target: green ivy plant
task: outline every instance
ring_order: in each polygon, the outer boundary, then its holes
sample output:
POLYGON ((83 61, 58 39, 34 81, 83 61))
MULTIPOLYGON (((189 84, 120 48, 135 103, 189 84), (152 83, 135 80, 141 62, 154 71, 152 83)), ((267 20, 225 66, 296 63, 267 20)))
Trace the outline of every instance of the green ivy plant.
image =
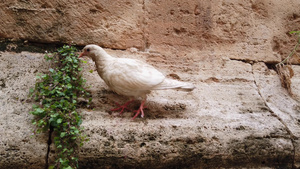
POLYGON ((43 74, 37 76, 37 81, 34 88, 30 89, 30 95, 38 104, 34 105, 33 110, 29 113, 35 116, 32 124, 36 125, 35 133, 47 132, 51 133, 49 137, 51 139, 52 132, 54 135, 54 144, 56 148, 55 153, 56 151, 57 157, 55 163, 48 168, 60 168, 65 169, 78 168, 78 159, 76 151, 78 146, 82 146, 85 141, 87 141, 87 137, 82 134, 83 128, 79 126, 82 124, 82 118, 78 110, 79 104, 77 100, 80 97, 89 98, 88 105, 91 101, 90 94, 84 89, 85 81, 82 77, 81 73, 80 62, 76 53, 77 49, 74 47, 69 45, 65 45, 52 54, 46 54, 44 58, 53 64, 52 68, 49 69, 49 73, 43 74))

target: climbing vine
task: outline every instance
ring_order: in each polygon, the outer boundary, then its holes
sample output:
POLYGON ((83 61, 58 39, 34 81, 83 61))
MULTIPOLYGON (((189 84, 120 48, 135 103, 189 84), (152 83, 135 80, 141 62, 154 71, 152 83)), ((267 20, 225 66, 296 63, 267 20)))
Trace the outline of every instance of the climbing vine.
MULTIPOLYGON (((32 122, 36 127, 34 133, 49 132, 49 139, 48 144, 51 143, 51 135, 54 135, 54 144, 56 148, 56 159, 55 164, 51 164, 48 168, 60 168, 65 169, 78 168, 78 157, 76 153, 78 146, 82 146, 85 141, 87 141, 87 137, 82 134, 82 127, 79 126, 82 124, 82 118, 79 111, 77 109, 79 106, 78 97, 82 97, 89 98, 90 94, 84 89, 85 81, 82 77, 81 73, 80 62, 76 53, 76 47, 65 45, 52 54, 46 54, 44 58, 52 63, 52 68, 49 69, 49 73, 43 74, 37 76, 37 81, 34 88, 30 89, 30 96, 39 104, 35 104, 30 114, 36 116, 32 122)), ((89 99, 88 104, 90 103, 91 99, 89 99)))
POLYGON ((292 56, 296 54, 297 51, 300 44, 300 31, 291 31, 290 34, 296 34, 298 39, 297 38, 297 42, 290 54, 282 61, 280 63, 276 64, 276 69, 280 77, 281 83, 282 86, 287 89, 287 90, 290 95, 294 95, 293 94, 291 90, 291 79, 294 75, 294 72, 291 66, 289 61, 292 56))

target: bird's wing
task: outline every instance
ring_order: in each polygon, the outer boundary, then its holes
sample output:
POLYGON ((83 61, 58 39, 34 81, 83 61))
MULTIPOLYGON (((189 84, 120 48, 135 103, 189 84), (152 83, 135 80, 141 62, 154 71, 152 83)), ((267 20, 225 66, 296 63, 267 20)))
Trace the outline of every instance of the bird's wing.
POLYGON ((185 91, 191 91, 196 88, 195 87, 194 85, 186 82, 176 81, 178 80, 170 79, 166 78, 165 80, 164 78, 164 81, 153 88, 155 90, 173 89, 177 89, 185 91))
POLYGON ((105 66, 103 79, 108 85, 110 87, 117 92, 119 91, 117 90, 128 90, 126 91, 135 90, 150 90, 155 86, 162 82, 165 78, 165 76, 160 72, 154 68, 154 67, 143 62, 138 60, 123 58, 116 58, 113 60, 106 67, 105 66))

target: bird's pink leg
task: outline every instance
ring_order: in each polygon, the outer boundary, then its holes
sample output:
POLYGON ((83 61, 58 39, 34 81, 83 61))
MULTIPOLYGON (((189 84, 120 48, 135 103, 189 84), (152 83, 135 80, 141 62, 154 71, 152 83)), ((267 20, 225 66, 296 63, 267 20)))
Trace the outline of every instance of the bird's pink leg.
POLYGON ((136 110, 137 113, 135 115, 132 119, 133 121, 141 112, 141 116, 143 119, 144 115, 143 109, 145 108, 144 104, 145 104, 146 99, 142 101, 140 106, 138 110, 136 110))
POLYGON ((131 100, 122 105, 120 105, 117 103, 116 103, 119 107, 112 109, 110 110, 112 111, 116 111, 121 110, 119 114, 122 114, 125 108, 126 109, 128 110, 127 106, 135 100, 131 100))

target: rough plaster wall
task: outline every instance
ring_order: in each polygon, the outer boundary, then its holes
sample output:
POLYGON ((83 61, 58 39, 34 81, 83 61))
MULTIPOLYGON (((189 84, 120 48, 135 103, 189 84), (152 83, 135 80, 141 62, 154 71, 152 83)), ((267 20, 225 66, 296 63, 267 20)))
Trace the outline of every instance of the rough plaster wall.
MULTIPOLYGON (((114 102, 124 102, 126 99, 111 92, 97 74, 92 63, 84 65, 84 73, 93 96, 93 110, 83 110, 85 132, 91 139, 80 151, 80 165, 86 168, 170 168, 182 167, 193 168, 238 167, 278 167, 289 168, 300 165, 300 144, 298 139, 300 135, 299 96, 299 57, 293 57, 295 75, 292 79, 292 90, 296 97, 290 97, 282 87, 275 71, 268 68, 286 56, 296 43, 295 37, 287 34, 292 30, 300 30, 300 0, 282 1, 260 0, 245 1, 231 0, 196 1, 192 0, 185 2, 177 0, 103 1, 33 1, 14 0, 0 2, 0 14, 4 24, 0 24, 0 37, 26 40, 41 43, 67 43, 74 42, 79 45, 95 43, 107 48, 122 50, 106 50, 116 57, 128 57, 143 60, 156 67, 166 75, 194 83, 197 87, 191 94, 177 91, 155 91, 149 96, 144 119, 139 118, 131 122, 132 112, 127 112, 120 117, 108 111, 114 106, 114 102)), ((32 126, 29 121, 33 118, 28 113, 33 103, 26 100, 28 88, 33 87, 36 73, 46 72, 49 66, 43 60, 43 54, 2 52, 0 56, 0 132, 0 168, 44 168, 47 145, 47 135, 41 135, 36 139, 31 137, 32 126)), ((51 146, 50 163, 56 153, 51 146)), ((137 106, 139 102, 135 102, 133 108, 137 106)))
MULTIPOLYGON (((283 1, 261 0, 242 1, 234 0, 223 0, 203 1, 191 0, 187 1, 169 0, 162 1, 154 0, 99 1, 95 0, 83 1, 47 1, 33 0, 27 1, 13 0, 0 2, 0 12, 3 23, 0 27, 0 37, 18 39, 24 39, 32 41, 50 43, 56 42, 65 43, 73 42, 80 45, 95 43, 105 47, 123 49, 135 47, 143 51, 149 51, 161 53, 179 53, 183 50, 187 51, 191 48, 196 48, 205 51, 214 51, 216 56, 226 56, 230 58, 237 59, 273 62, 277 62, 287 55, 295 42, 295 37, 286 34, 290 31, 299 29, 300 19, 300 4, 298 0, 283 1)), ((296 59, 297 64, 300 61, 296 59)))
POLYGON ((33 132, 31 124, 32 116, 28 114, 32 107, 32 103, 28 102, 27 99, 29 87, 33 87, 35 82, 35 76, 37 72, 41 73, 47 71, 48 66, 43 59, 40 54, 26 53, 19 54, 6 52, 4 57, 2 51, 0 54, 0 70, 1 68, 0 78, 2 83, 0 89, 0 140, 0 168, 30 168, 31 165, 34 168, 45 165, 45 153, 47 150, 47 144, 45 144, 48 136, 42 135, 38 136, 37 139, 33 139, 32 136, 33 132))
POLYGON ((141 2, 129 1, 100 1, 94 0, 80 2, 76 1, 47 1, 47 2, 38 0, 28 1, 22 1, 15 0, 11 1, 6 1, 1 3, 1 8, 0 12, 5 24, 1 24, 0 33, 0 37, 11 38, 17 38, 46 43, 58 42, 69 43, 73 41, 78 44, 97 43, 112 48, 126 48, 132 46, 142 47, 141 46, 143 40, 142 35, 142 30, 140 26, 142 19, 139 15, 135 15, 135 12, 139 14, 143 13, 141 2))

